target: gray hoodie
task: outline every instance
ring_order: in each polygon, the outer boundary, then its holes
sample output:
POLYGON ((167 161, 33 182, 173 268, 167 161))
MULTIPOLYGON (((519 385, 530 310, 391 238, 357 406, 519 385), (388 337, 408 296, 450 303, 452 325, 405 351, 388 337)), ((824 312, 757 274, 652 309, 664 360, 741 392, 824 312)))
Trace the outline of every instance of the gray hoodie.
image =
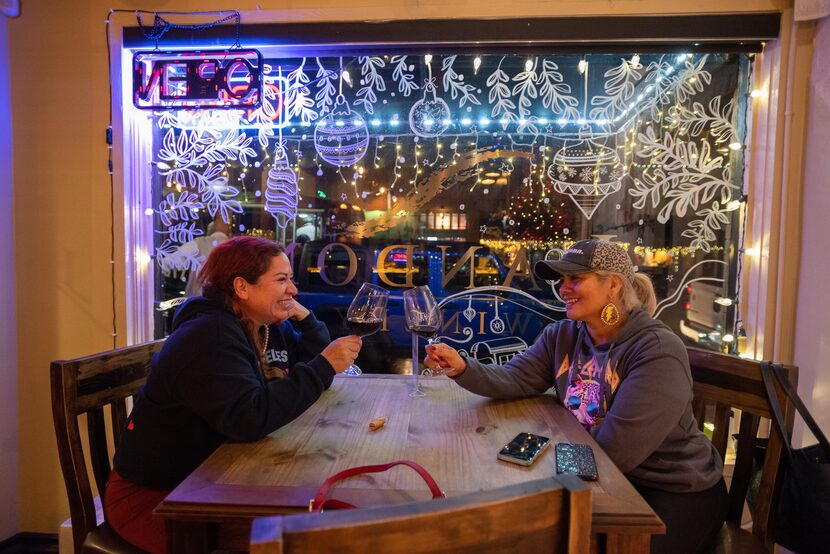
POLYGON ((455 379, 458 384, 474 393, 495 398, 511 398, 535 395, 553 387, 557 395, 626 476, 634 483, 672 492, 697 492, 713 487, 722 477, 722 462, 711 442, 698 429, 692 410, 692 382, 687 353, 682 341, 664 324, 639 309, 631 314, 612 342, 595 346, 585 326, 578 321, 562 320, 546 327, 532 346, 502 366, 486 365, 467 357, 467 370, 455 379))

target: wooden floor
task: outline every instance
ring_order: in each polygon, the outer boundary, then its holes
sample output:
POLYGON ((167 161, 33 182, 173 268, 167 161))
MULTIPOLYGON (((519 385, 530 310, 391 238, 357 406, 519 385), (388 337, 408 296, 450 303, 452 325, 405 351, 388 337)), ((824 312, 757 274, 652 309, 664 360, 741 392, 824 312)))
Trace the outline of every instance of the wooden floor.
MULTIPOLYGON (((0 554, 26 554, 59 553, 58 534, 26 533, 19 533, 0 542, 0 554)), ((71 552, 71 530, 70 532, 69 543, 70 549, 66 552, 71 552)))

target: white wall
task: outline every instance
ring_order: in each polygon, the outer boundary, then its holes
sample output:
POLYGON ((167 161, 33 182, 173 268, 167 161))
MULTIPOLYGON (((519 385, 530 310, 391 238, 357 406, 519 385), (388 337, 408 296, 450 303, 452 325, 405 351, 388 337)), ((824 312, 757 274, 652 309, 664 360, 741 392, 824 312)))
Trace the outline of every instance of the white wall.
MULTIPOLYGON (((802 227, 803 236, 801 260, 792 263, 800 263, 800 275, 798 284, 797 317, 794 362, 800 369, 798 392, 826 435, 830 433, 830 293, 830 250, 826 239, 828 231, 828 215, 830 211, 830 165, 827 160, 830 149, 830 73, 826 70, 830 63, 830 16, 818 22, 814 45, 813 67, 810 86, 809 117, 806 140, 806 153, 802 227)), ((799 443, 801 424, 797 417, 795 443, 799 443)), ((803 438, 805 443, 813 443, 814 439, 808 435, 803 438)))
POLYGON ((17 357, 15 263, 13 234, 14 230, 12 177, 11 110, 9 83, 9 46, 7 18, 0 16, 0 269, 0 341, 0 500, 0 541, 17 533, 19 528, 18 444, 17 421, 17 357))

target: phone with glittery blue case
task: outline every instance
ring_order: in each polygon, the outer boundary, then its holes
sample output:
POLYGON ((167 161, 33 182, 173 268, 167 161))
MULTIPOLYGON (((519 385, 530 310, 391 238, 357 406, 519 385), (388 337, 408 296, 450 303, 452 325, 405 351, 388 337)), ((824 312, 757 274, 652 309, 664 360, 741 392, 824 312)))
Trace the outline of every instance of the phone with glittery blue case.
POLYGON ((555 445, 556 465, 556 474, 574 474, 585 480, 593 481, 599 479, 594 456, 591 446, 586 444, 560 443, 555 445))

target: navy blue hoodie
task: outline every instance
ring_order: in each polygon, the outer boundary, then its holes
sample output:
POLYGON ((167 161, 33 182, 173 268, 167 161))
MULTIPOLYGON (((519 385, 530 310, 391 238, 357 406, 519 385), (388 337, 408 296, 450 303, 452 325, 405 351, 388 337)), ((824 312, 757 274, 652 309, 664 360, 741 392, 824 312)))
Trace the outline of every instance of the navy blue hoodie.
POLYGON ((170 490, 180 483, 224 441, 242 442, 258 440, 302 414, 330 385, 336 372, 322 355, 316 355, 329 341, 325 327, 310 315, 296 324, 300 331, 308 332, 308 339, 296 333, 290 322, 270 326, 269 353, 281 352, 279 366, 291 368, 282 379, 265 380, 254 344, 241 321, 219 301, 197 296, 183 304, 174 318, 173 331, 154 360, 146 384, 141 388, 114 457, 114 468, 122 477, 140 486, 170 490))

